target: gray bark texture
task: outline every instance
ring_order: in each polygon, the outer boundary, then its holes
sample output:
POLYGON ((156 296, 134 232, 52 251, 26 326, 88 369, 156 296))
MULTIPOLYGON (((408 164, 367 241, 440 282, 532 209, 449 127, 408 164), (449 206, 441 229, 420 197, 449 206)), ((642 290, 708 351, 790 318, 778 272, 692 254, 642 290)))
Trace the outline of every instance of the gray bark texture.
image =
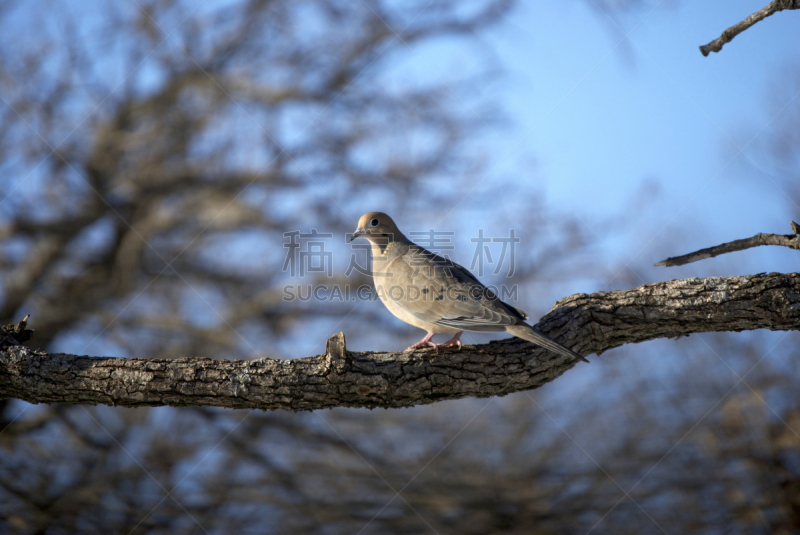
MULTIPOLYGON (((514 338, 456 350, 399 352, 348 352, 342 332, 329 339, 324 355, 288 360, 219 360, 191 357, 172 359, 128 359, 39 352, 21 344, 32 335, 23 323, 4 327, 0 336, 0 398, 16 398, 35 403, 102 404, 130 407, 159 405, 300 410, 340 407, 406 407, 448 399, 497 396, 536 388, 553 380, 577 364, 573 361, 514 338)), ((650 284, 629 290, 573 295, 560 300, 535 328, 582 354, 600 353, 619 346, 661 338, 675 338, 699 332, 754 330, 800 330, 800 274, 770 274, 678 280, 650 284)))

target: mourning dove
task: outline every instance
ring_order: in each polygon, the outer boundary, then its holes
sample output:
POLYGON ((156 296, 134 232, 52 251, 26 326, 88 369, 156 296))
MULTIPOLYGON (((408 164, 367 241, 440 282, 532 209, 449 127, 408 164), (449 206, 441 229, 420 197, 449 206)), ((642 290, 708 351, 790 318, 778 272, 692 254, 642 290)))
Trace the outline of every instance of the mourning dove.
POLYGON ((526 313, 502 301, 466 269, 415 244, 403 235, 389 216, 380 212, 370 212, 360 218, 357 228, 348 241, 361 237, 366 238, 371 246, 374 284, 379 297, 392 314, 404 321, 427 332, 424 338, 407 349, 411 350, 424 347, 461 346, 460 337, 465 330, 481 332, 506 332, 559 354, 588 362, 585 358, 538 332, 525 322, 528 318, 526 313), (453 338, 438 345, 431 341, 435 333, 454 333, 453 338))

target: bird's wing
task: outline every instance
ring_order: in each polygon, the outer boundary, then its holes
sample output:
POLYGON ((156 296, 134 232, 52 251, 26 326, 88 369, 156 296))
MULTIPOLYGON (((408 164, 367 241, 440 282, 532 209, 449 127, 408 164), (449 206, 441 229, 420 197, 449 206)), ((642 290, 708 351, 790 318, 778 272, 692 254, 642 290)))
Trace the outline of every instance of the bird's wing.
POLYGON ((411 245, 403 254, 399 255, 386 266, 384 288, 389 299, 404 310, 420 320, 461 330, 482 331, 504 331, 506 326, 522 323, 528 317, 521 311, 504 303, 466 269, 419 246, 411 245))

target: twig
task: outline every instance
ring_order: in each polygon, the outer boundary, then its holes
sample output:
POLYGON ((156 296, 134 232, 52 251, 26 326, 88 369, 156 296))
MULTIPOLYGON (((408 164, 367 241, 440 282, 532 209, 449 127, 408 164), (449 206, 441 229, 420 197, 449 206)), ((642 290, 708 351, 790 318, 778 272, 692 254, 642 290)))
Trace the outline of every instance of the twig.
POLYGON ((793 249, 800 250, 800 236, 797 235, 798 225, 792 221, 792 227, 795 235, 764 234, 760 233, 750 238, 737 240, 712 247, 703 249, 684 255, 676 257, 672 257, 654 264, 656 266, 677 266, 686 264, 728 253, 748 249, 754 247, 765 245, 772 245, 788 247, 793 249))
POLYGON ((725 44, 729 42, 740 33, 751 27, 756 23, 782 10, 789 10, 800 9, 800 0, 775 0, 768 5, 757 12, 752 14, 739 23, 734 25, 723 31, 720 37, 705 45, 699 47, 701 52, 704 56, 708 56, 710 52, 719 52, 725 44))

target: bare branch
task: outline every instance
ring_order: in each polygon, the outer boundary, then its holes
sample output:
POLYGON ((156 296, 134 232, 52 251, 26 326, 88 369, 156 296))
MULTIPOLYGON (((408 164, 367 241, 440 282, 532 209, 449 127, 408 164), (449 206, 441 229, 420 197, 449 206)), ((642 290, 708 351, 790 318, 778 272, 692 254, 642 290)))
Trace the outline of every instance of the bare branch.
MULTIPOLYGON (((9 343, 0 349, 0 396, 19 398, 32 403, 106 404, 132 407, 161 405, 302 410, 338 407, 405 407, 448 399, 496 396, 539 387, 567 372, 576 362, 515 339, 434 354, 429 351, 399 352, 347 352, 343 332, 329 340, 325 355, 291 360, 217 360, 193 357, 173 359, 131 359, 52 354, 9 343)), ((679 280, 651 284, 624 291, 577 294, 564 299, 535 327, 585 355, 604 351, 628 343, 637 343, 664 337, 672 338, 699 332, 763 329, 778 330, 800 330, 800 274, 774 274, 735 277, 679 280)))
MULTIPOLYGON (((700 250, 680 256, 668 258, 653 265, 656 266, 665 266, 669 267, 682 265, 714 257, 719 255, 765 245, 783 246, 798 250, 800 250, 800 236, 796 235, 788 235, 766 234, 760 233, 752 237, 745 239, 736 240, 700 250)), ((793 229, 796 224, 793 221, 793 229)))
POLYGON ((705 45, 698 47, 704 56, 708 56, 710 52, 719 52, 725 44, 729 42, 740 33, 746 30, 758 22, 782 10, 789 10, 800 9, 800 0, 775 0, 765 7, 749 16, 742 21, 734 25, 723 31, 720 37, 705 45))

